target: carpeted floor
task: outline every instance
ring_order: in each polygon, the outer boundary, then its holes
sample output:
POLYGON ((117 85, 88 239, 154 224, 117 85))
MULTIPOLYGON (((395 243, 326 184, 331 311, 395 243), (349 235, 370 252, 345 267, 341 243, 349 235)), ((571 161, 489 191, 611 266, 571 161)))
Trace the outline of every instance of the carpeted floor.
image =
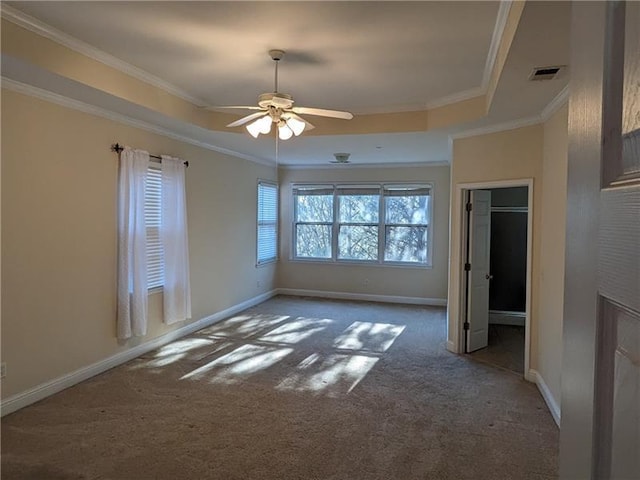
POLYGON ((488 346, 471 354, 475 360, 482 361, 513 371, 522 375, 524 374, 524 356, 525 334, 525 327, 521 326, 494 324, 489 324, 488 333, 488 346))
POLYGON ((558 431, 536 387, 515 374, 445 351, 445 309, 286 297, 277 297, 247 311, 112 370, 2 419, 2 479, 73 480, 213 479, 342 480, 557 479, 558 431))

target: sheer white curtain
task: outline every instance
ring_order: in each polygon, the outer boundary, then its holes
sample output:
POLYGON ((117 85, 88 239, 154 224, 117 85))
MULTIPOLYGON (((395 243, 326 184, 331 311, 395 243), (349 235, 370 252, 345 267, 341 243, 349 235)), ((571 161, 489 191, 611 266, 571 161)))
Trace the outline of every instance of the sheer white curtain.
POLYGON ((117 337, 123 339, 146 334, 148 293, 147 282, 147 260, 145 214, 145 187, 150 155, 144 151, 126 148, 121 152, 120 159, 118 198, 118 265, 117 308, 117 337))
POLYGON ((191 318, 191 299, 189 269, 189 260, 185 187, 185 168, 182 160, 162 155, 162 216, 161 237, 164 253, 164 322, 169 324, 191 318))

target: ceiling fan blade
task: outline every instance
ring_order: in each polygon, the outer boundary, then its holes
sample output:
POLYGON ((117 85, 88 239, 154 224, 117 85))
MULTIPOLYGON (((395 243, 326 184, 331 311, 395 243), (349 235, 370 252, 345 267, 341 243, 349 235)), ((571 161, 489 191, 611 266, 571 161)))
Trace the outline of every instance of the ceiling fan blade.
POLYGON ((305 107, 293 107, 292 111, 296 113, 335 118, 348 120, 353 118, 353 115, 351 113, 344 111, 331 110, 315 108, 305 107))
POLYGON ((308 130, 310 130, 315 128, 316 127, 305 119, 296 114, 291 111, 287 111, 281 116, 284 118, 292 118, 305 123, 307 131, 308 130))
POLYGON ((231 109, 235 109, 256 110, 264 110, 264 109, 258 106, 205 106, 207 107, 203 107, 207 110, 214 110, 231 109))
POLYGON ((227 127, 235 127, 240 126, 249 122, 255 119, 259 118, 268 114, 269 113, 265 111, 261 111, 246 116, 239 119, 227 125, 227 127))

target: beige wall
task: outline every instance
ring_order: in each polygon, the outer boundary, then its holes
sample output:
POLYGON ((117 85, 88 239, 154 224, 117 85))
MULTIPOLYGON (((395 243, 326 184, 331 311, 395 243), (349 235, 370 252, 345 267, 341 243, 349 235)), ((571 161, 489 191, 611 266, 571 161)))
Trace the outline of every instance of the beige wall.
POLYGON ((256 186, 258 178, 275 179, 275 169, 206 150, 164 137, 3 89, 2 104, 2 361, 7 363, 8 375, 2 382, 2 398, 8 397, 103 359, 183 325, 165 326, 160 319, 161 293, 151 297, 148 336, 119 346, 115 334, 116 278, 116 190, 117 158, 108 148, 115 141, 156 153, 165 153, 188 159, 190 164, 186 174, 189 232, 193 317, 195 321, 275 288, 275 265, 255 268, 256 216, 256 186))
POLYGON ((446 299, 447 291, 448 218, 449 197, 449 166, 436 167, 321 169, 280 169, 281 224, 280 237, 280 262, 278 277, 278 287, 311 290, 440 299, 446 299), (334 264, 325 264, 291 261, 292 217, 292 207, 291 184, 297 182, 364 182, 398 181, 429 182, 434 184, 432 268, 334 264))
POLYGON ((544 124, 543 163, 543 183, 540 276, 540 297, 538 335, 538 370, 559 406, 561 396, 562 340, 562 327, 564 292, 565 236, 567 190, 568 132, 568 109, 566 105, 544 124))
POLYGON ((459 312, 461 258, 460 251, 462 217, 459 184, 482 182, 492 182, 521 179, 533 179, 533 225, 531 323, 531 347, 530 368, 536 368, 539 288, 542 193, 542 143, 543 129, 540 124, 527 127, 496 133, 454 140, 451 173, 451 241, 448 310, 449 334, 449 348, 457 350, 456 340, 459 323, 459 312))

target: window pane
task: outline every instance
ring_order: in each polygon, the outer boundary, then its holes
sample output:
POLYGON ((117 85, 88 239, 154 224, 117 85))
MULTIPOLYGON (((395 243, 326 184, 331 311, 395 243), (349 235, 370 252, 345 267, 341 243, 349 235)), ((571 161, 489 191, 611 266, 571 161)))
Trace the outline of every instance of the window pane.
POLYGON ((259 221, 277 221, 277 186, 273 184, 260 183, 258 186, 258 217, 259 221))
POLYGON ((346 226, 342 225, 339 230, 338 246, 338 258, 342 259, 365 260, 377 260, 378 254, 378 226, 346 226))
POLYGON ((427 224, 428 220, 427 216, 430 196, 426 195, 409 195, 405 196, 385 196, 386 208, 386 223, 399 224, 427 224))
POLYGON ((260 182, 258 185, 258 198, 257 221, 258 234, 257 237, 257 263, 259 264, 276 260, 277 256, 277 215, 278 211, 277 200, 278 187, 274 184, 260 182))
POLYGON ((331 225, 297 225, 296 230, 296 257, 311 258, 331 258, 331 225))
POLYGON ((257 256, 258 263, 262 263, 275 260, 277 256, 277 230, 275 224, 266 223, 266 224, 258 224, 258 233, 257 256))
POLYGON ((427 259, 427 227, 413 227, 395 226, 386 228, 385 261, 426 263, 427 259))
POLYGON ((377 223, 379 211, 379 195, 341 195, 339 198, 339 221, 343 223, 377 223))
POLYGON ((162 182, 161 171, 157 163, 148 167, 147 174, 145 196, 145 222, 147 238, 146 244, 147 248, 147 280, 149 289, 162 287, 164 283, 164 255, 163 248, 160 236, 161 220, 161 202, 162 182))
POLYGON ((297 215, 296 220, 299 222, 316 222, 321 223, 333 221, 333 195, 295 195, 297 210, 296 208, 297 215))

